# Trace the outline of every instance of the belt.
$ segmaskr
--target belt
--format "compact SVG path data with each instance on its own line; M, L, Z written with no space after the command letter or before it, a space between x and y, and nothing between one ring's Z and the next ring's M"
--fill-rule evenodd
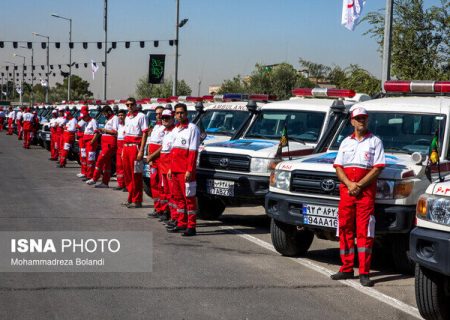
M140 145L140 143L125 143L124 146L136 146Z

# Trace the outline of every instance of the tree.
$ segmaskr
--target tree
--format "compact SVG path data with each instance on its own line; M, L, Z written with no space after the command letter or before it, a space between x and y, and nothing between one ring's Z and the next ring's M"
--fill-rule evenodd
M372 96L380 92L381 90L381 84L380 80L376 78L372 75L366 70L362 68L357 65L351 65L345 69L345 79L339 84L338 88L346 88L354 90L360 93L365 93Z
M256 63L255 68L249 77L244 80L239 75L230 80L225 80L222 84L219 90L219 93L245 93L250 94L255 93L276 95L278 99L286 99L291 97L291 90L296 87L312 87L315 85L302 75L291 65L287 63L281 63L270 67Z
M392 47L391 65L392 75L398 79L450 80L449 63L449 45L450 23L449 13L450 3L445 0L441 0L441 6L433 6L428 9L424 9L424 0L395 0L393 10ZM379 51L382 52L384 37L384 13L380 12L370 12L361 20L367 22L372 26L366 33L377 40L379 47Z
M71 75L71 100L85 100L93 98L93 93L89 89L89 82L84 80L76 75ZM49 94L49 101L60 101L67 100L67 96L68 78L64 78L63 83L57 83L54 87L50 89Z
M249 93L248 83L243 80L240 75L238 75L229 80L225 80L222 84L218 91L219 94L228 93Z
M138 99L153 97L162 98L166 98L172 96L173 81L171 80L167 81L162 84L150 84L146 81L148 80L147 76L142 76L138 81L136 88L136 95ZM177 96L187 96L191 95L192 91L188 84L183 80L177 82Z
M315 79L316 84L321 80L323 80L327 79L331 69L330 67L322 64L316 63L309 61L308 61L301 58L299 60L300 65L307 69L308 74L308 78L313 79Z

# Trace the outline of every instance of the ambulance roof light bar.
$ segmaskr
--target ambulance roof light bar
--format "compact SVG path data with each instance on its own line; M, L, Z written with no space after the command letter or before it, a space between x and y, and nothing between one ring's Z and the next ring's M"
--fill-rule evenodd
M257 101L262 101L277 100L277 96L276 95L262 94L252 94L248 96L249 101L250 100Z
M356 93L354 90L344 89L321 88L297 88L292 90L292 94L295 96L310 97L321 98L319 97L330 98L349 98L354 97Z
M450 93L450 81L437 81L415 80L411 81L399 80L392 80L384 82L384 88L386 92L390 92L405 93Z

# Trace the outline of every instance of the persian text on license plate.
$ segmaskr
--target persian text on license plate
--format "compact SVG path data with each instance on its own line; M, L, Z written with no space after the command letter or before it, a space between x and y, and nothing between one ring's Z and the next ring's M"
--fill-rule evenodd
M209 194L225 196L231 197L234 196L234 182L232 181L220 180L207 179L206 182L206 192Z
M338 209L337 207L333 207L316 205L312 205L304 204L303 209L304 224L321 226L328 227L337 228L337 223Z

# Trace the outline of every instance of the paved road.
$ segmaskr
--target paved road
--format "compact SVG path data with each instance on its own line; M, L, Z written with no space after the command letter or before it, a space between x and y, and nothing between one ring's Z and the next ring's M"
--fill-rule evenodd
M48 161L48 152L36 145L30 150L23 149L15 137L9 137L0 132L0 231L147 231L153 233L153 272L145 273L2 273L0 279L0 319L276 319L413 319L417 312L415 308L413 279L394 274L381 263L375 269L376 286L373 290L360 287L356 281L335 282L328 279L327 273L338 270L339 261L336 243L316 239L306 259L292 259L280 256L271 247L267 220L261 208L236 208L228 210L221 221L199 222L197 237L185 239L176 234L168 234L160 223L146 218L146 214L151 208L151 200L146 197L144 209L124 209L119 204L126 199L125 193L104 189L95 189L80 182L75 176L79 168L74 162L64 169L57 169L53 162Z

